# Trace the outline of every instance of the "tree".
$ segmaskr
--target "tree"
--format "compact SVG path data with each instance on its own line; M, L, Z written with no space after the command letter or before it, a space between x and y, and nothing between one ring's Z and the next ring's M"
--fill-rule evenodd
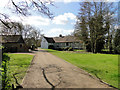
M76 31L74 33L75 36L80 38L83 42L85 44L83 44L85 49L86 49L88 42L88 32L86 24L85 17L82 16L78 19L80 20L81 18L81 22L78 23L80 24L75 24L80 26L76 26ZM77 29L78 27L78 31Z
M104 16L105 28L107 32L106 39L106 48L109 49L109 52L112 52L113 45L112 41L113 43L113 38L115 34L114 31L115 33L115 29L112 27L115 27L116 23L117 19L116 21L115 12L117 11L116 8L112 9L111 9L114 3L107 4L106 2L105 11L104 10L105 15ZM111 7L111 8L110 9L110 7Z
M11 9L11 12L13 12L20 16L22 15L25 16L31 15L30 10L34 10L39 12L41 14L48 16L49 18L53 18L53 14L52 14L47 6L47 4L49 4L53 6L53 2L50 0L44 0L46 1L42 0L24 0L20 1L22 0L15 2L15 0L10 0L7 2L10 2L8 3L12 5L6 5L8 6L6 7ZM7 23L8 21L11 22L11 21L8 14L4 13L1 13L0 11L0 22L4 24L7 28L10 28L9 24ZM15 23L10 23L13 24ZM9 6L11 7L8 7Z
M75 23L80 25L76 25L77 27L77 32L81 33L78 35L82 37L81 39L83 39L84 38L84 42L89 42L88 46L89 44L90 46L88 47L91 47L91 51L94 53L101 52L101 51L104 47L105 41L105 37L107 33L107 31L110 31L109 25L110 27L112 18L109 18L109 24L108 21L105 17L106 14L109 13L111 14L109 15L113 15L115 13L112 11L110 11L110 9L106 12L106 8L109 8L113 7L109 5L111 5L111 3L107 4L109 3L101 2L84 2L80 4L81 8L80 6L80 11L78 15L80 17L81 17L79 21L81 22L79 22ZM88 34L88 40L86 37L85 39L85 35L87 36ZM109 38L110 40L110 36L109 34ZM111 42L109 39L109 43Z
M85 6L89 3L87 2L84 3L79 5L81 5L80 11L77 17L78 17L77 20L76 24L75 25L74 36L75 36L82 40L84 44L83 43L84 49L86 49L87 51L91 51L89 50L88 49L89 45L89 42L88 35L89 37L88 33L89 35L87 22L86 9L84 8L88 8Z
M90 25L90 36L91 40L90 38L91 44L91 49L93 53L101 52L100 51L104 48L104 45L105 41L104 43L106 31L105 30L103 27L103 19L102 15L98 15L96 18L92 18L89 23Z
M2 23L1 22L1 27L0 25L2 33L0 34L5 35L22 35L24 38L27 32L31 29L29 27L29 30L26 28L26 24L25 27L22 23L18 22L7 22L5 23L9 24L9 28L5 25Z
M29 34L32 32L30 31L34 28L30 25L24 25L24 29L22 34L23 38L29 38Z
M120 53L120 29L117 29L114 40L114 49L115 53Z
M41 32L33 28L30 32L29 37L28 36L29 41L32 40L31 44L33 44L37 47L38 47L38 43L40 39L41 35Z

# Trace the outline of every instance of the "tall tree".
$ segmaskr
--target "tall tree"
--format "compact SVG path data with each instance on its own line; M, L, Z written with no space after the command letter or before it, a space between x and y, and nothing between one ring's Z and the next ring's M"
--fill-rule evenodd
M116 21L118 21L116 20L115 14L117 10L117 8L112 8L114 6L114 3L109 3L110 4L106 3L105 10L104 10L104 13L105 15L104 16L105 18L104 18L104 22L105 22L105 28L107 32L107 35L106 35L106 47L107 47L107 49L109 49L109 52L112 52L113 45L112 45L113 44L112 42L113 42L113 38L115 33L114 32L115 32L115 29L113 27L115 27ZM112 9L111 8L112 8Z
M106 10L106 8L110 8L111 3L107 4L109 3L101 2L84 2L80 4L81 8L80 6L80 11L78 15L79 17L83 17L78 20L82 22L80 23L76 23L80 25L76 25L78 30L77 29L77 33L79 31L80 34L82 34L78 36L82 36L81 40L84 36L83 32L85 33L87 30L88 38L90 38L85 40L84 38L84 42L87 42L88 41L91 48L91 51L94 53L100 52L104 47L105 41L105 37L107 33L108 30L109 32L109 28L112 18L109 19L109 21L109 23L107 22L108 20L105 19L105 14L110 13L111 15L114 13L109 11L109 9L107 13ZM105 23L105 20L107 21ZM84 16L84 20L83 18ZM110 40L109 41L110 43Z
M104 22L103 15L104 11L103 6L104 5L106 4L103 2L94 2L93 5L93 9L94 13L89 23L88 22L90 29L90 36L91 40L90 38L91 42L91 49L93 53L96 53L101 51L104 47L104 42L105 38L104 38L106 34L106 30L103 28Z
M81 6L80 11L77 17L78 17L77 20L75 27L74 34L74 35L80 38L83 42L84 49L87 49L88 47L87 48L88 44L88 32L87 23L86 19L87 19L86 13L86 9L83 9L88 7L86 7L87 3L86 1L84 4L80 4Z
M120 29L117 29L114 40L114 49L115 53L120 53Z

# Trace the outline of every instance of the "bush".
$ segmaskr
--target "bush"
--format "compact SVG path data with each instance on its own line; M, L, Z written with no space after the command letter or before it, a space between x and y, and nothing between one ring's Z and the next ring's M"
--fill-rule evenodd
M73 49L74 48L70 47L69 46L68 51L73 51Z
M2 90L9 90L11 87L9 83L10 81L8 73L7 75L8 67L8 63L10 59L7 54L4 54L3 52L2 57L3 57L2 60Z
M69 48L68 47L64 47L64 51L67 51Z
M62 49L60 48L58 48L55 50L62 51Z
M48 48L49 49L54 49L54 46L53 45L49 45Z

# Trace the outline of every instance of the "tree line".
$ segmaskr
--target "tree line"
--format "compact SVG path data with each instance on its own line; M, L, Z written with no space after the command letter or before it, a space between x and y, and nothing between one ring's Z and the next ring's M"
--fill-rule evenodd
M120 53L120 29L116 29L114 28L117 24L117 11L118 9L112 1L112 3L110 2L82 2L81 4L80 2L80 7L79 12L77 17L77 21L75 25L75 29L73 34L82 40L84 45L84 49L86 49L88 51L95 53L101 52L103 48L104 49L108 49L111 54L114 50L115 53Z

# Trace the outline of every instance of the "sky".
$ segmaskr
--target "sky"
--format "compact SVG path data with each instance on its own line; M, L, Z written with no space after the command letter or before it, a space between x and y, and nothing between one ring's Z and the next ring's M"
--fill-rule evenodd
M67 35L71 34L74 30L74 26L76 22L76 17L78 14L79 9L80 7L79 2L81 1L77 0L55 0L54 5L56 6L52 6L48 5L49 8L52 13L53 13L54 17L52 20L45 16L37 12L33 11L32 14L32 15L25 17L20 16L20 17L14 13L10 13L12 12L7 8L6 7L7 4L8 6L11 5L7 3L9 3L9 0L5 0L1 2L3 3L1 4L0 5L0 12L6 13L11 17L9 18L15 21L21 21L24 25L29 24L37 28L37 29L42 31L41 33L48 37L55 37L60 35L61 34L65 36L66 35Z

